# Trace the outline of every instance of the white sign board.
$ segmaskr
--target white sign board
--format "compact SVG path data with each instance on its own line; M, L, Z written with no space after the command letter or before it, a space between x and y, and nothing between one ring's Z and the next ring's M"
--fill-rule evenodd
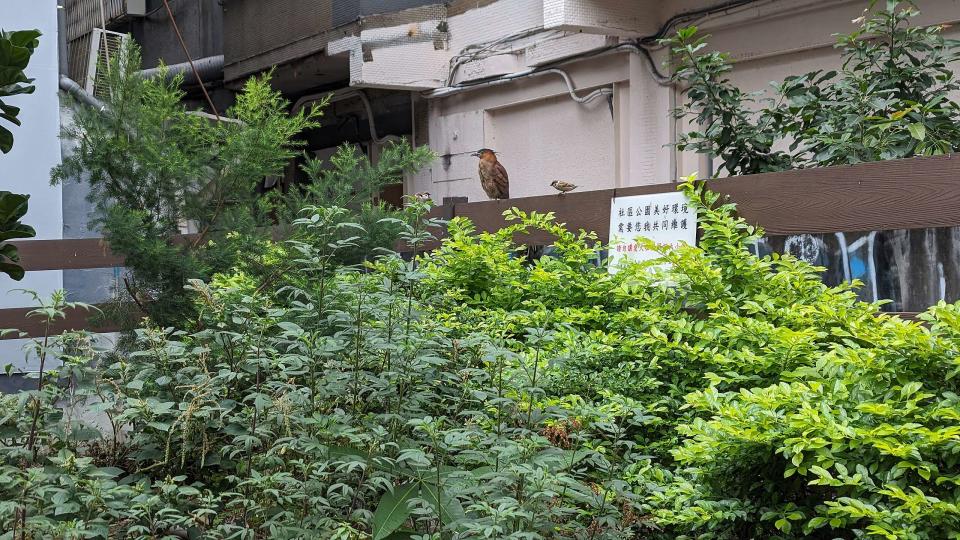
M696 213L683 193L677 192L621 197L613 198L611 206L610 229L609 267L611 272L615 272L619 264L624 260L639 262L657 258L659 254L644 247L636 242L637 237L644 237L660 245L678 246L682 243L695 246L697 228Z

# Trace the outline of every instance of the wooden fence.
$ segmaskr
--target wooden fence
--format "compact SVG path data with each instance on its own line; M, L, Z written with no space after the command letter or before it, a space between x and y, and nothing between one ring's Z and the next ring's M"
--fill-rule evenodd
M850 166L818 168L718 179L707 182L710 189L725 195L737 205L739 214L749 222L762 226L768 234L776 235L948 227L960 225L960 153L943 156L869 163ZM502 212L512 206L527 211L554 211L558 221L567 223L568 228L595 231L603 241L607 241L611 199L615 197L668 192L676 189L678 184L656 184L567 194L563 196L551 195L507 200L456 204L443 215L468 217L482 230L495 230L503 226ZM541 242L546 239L532 236L529 243Z
M737 205L739 214L751 223L762 226L768 234L783 235L904 229L960 226L960 154L745 176L708 181L710 189L725 195ZM678 187L671 183L494 201L456 203L437 207L434 214L446 218L461 216L470 218L481 231L495 231L505 224L501 213L513 206L526 211L554 212L558 221L573 230L582 229L596 232L602 241L607 241L611 200L615 197L670 192ZM16 242L25 270L84 269L122 266L123 260L99 239L41 240ZM24 321L25 309L0 309L0 328L23 328L29 336L42 335L42 327ZM87 315L81 312L71 314L52 328L54 332L84 327ZM523 238L530 244L547 244L551 239L543 235L532 234Z

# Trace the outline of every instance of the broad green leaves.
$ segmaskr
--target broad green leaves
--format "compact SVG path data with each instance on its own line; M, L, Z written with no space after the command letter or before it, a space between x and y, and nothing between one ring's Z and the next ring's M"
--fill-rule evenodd
M392 491L385 494L381 499L373 516L372 524L373 530L373 540L384 540L401 526L407 519L411 512L410 505L411 500L418 495L418 486L414 483L398 486Z
M916 140L921 142L925 140L926 136L926 126L921 123L912 123L907 126L910 134Z
M407 520L410 516L412 511L412 501L416 498L424 500L432 509L439 522L448 527L466 518L464 510L459 501L444 490L427 481L419 481L398 486L383 496L377 506L372 519L372 530L374 540L383 540L391 537Z
M8 32L0 30L0 119L18 126L20 122L18 118L19 108L4 102L2 98L15 95L32 93L36 87L30 84L33 79L27 78L24 72L29 62L31 56L38 43L40 32L35 30ZM0 122L0 152L7 153L11 150L13 143L13 133Z
M466 515L462 506L458 499L452 496L445 490L429 482L422 482L420 486L420 497L426 501L433 508L441 522L450 525L465 519Z
M16 194L6 191L0 191L0 273L4 273L16 280L23 279L24 271L17 263L19 259L16 247L6 242L13 239L22 238L30 238L36 235L33 228L18 221L27 213L29 196Z
M19 108L4 102L2 98L14 95L32 93L34 89L24 72L37 45L40 32L35 30L8 32L0 30L0 120L19 126ZM30 227L22 224L18 220L27 213L28 195L20 195L5 191L0 191L0 273L6 274L15 280L21 280L24 275L23 269L16 263L19 259L16 248L5 241L18 238L29 238L35 236L35 231ZM0 121L0 152L7 153L13 148L13 133Z

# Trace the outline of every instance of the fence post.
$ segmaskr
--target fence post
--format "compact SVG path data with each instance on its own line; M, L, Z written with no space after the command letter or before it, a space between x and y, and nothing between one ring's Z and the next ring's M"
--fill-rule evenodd
M445 197L442 199L441 214L441 218L448 221L456 216L455 205L459 203L468 203L468 197L458 196L454 197Z

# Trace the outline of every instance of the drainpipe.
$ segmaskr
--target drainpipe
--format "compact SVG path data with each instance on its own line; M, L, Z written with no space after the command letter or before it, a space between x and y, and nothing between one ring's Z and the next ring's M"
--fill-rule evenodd
M400 140L398 136L390 135L380 138L377 133L374 114L369 100L365 93L361 90L352 88L330 92L324 92L306 95L298 99L291 108L291 114L295 114L306 105L310 103L321 101L327 96L331 96L329 102L332 103L354 98L358 98L361 102L365 110L371 139L375 144L383 145L387 142Z
M57 3L57 27L59 75L69 75L69 56L66 39L67 32L66 28L65 7L60 3L66 0L59 0Z
M209 79L221 79L224 67L224 55L218 55L198 59L193 62L201 78L205 81ZM193 73L189 61L184 63L174 64L165 67L166 71L166 76L168 80L180 74L184 74L184 83L191 84L199 84ZM160 75L162 69L158 67L143 70L139 72L142 77L147 78L151 78Z
M61 75L59 79L59 88L79 101L101 112L106 108L105 104L82 88L79 84L65 75Z
M65 75L61 75L59 81L59 88L79 101L101 112L106 109L106 105L94 96L90 94L77 83ZM213 121L217 121L242 125L246 124L241 120L222 116L218 117L202 111L197 110L195 111L187 111L186 114L201 117Z

